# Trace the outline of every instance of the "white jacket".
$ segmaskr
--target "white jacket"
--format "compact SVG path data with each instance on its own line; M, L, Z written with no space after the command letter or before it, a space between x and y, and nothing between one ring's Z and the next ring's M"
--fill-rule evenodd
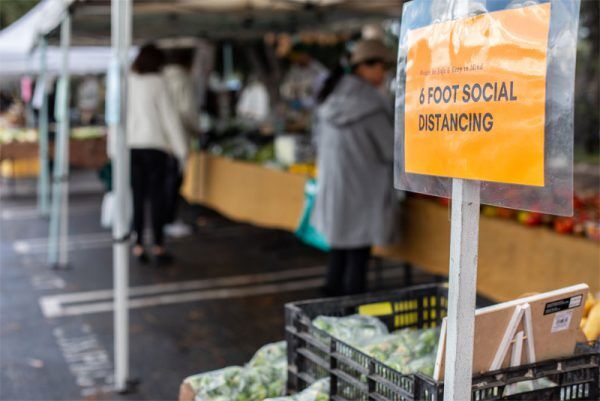
M127 138L128 147L132 149L158 149L172 154L182 161L185 160L188 150L188 143L185 132L177 111L174 105L162 76L158 74L138 74L131 72L129 76L128 89L128 105Z
M167 65L163 70L163 75L165 78L168 90L174 102L175 107L178 111L182 123L188 134L195 134L198 130L198 121L199 117L197 111L197 104L194 92L194 85L190 75L185 69L178 65Z

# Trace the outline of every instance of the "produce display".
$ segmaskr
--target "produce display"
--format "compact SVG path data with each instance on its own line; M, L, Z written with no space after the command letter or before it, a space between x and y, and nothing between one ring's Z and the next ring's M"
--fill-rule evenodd
M196 395L195 401L261 401L267 398L280 396L285 393L287 374L287 362L286 345L284 341L266 345L256 352L252 359L244 367L234 366L189 377L184 381L191 386Z
M580 324L580 326L588 341L596 340L600 340L600 300L595 298L590 292L586 301L584 308L584 314Z
M105 127L101 126L83 126L79 127L76 127L71 130L71 138L80 140L100 138L105 136L106 132Z
M325 378L317 381L307 388L297 394L291 396L272 398L268 399L264 401L329 401L329 378Z
M573 201L574 213L574 217L563 217L543 214L535 212L521 211L505 208L487 205L482 205L481 212L482 216L512 220L526 226L533 227L546 227L560 234L583 236L595 241L600 241L600 193L587 196L575 196ZM437 202L444 206L449 206L450 199L443 198L436 198ZM420 195L410 195L417 197L433 198L428 196Z
M313 326L323 331L336 338L356 347L360 347L371 343L376 339L388 334L388 330L384 323L372 316L356 315L352 315L344 317L338 317L318 316L313 321Z
M433 376L435 362L440 331L439 327L421 330L411 329L404 329L396 331L386 336L375 338L372 343L362 348L362 351L403 374L410 374L419 372L429 376Z
M318 381L300 393L284 397L287 375L287 351L285 342L278 342L263 346L244 367L234 366L189 377L185 381L195 391L195 401L327 401L329 397L329 378ZM372 316L353 315L344 317L317 316L313 321L313 326L350 345L403 374L421 373L429 376L433 374L440 332L439 328L418 329L408 328L390 332L382 321ZM600 333L600 302L590 295L585 306L585 317L582 321L582 327L589 340L598 338ZM557 384L545 378L516 383L506 387L504 395L512 395L543 388L555 387Z
M418 330L414 329L402 329L389 333L385 324L373 316L352 315L345 317L335 317L319 316L313 320L313 325L318 328L360 350L403 374L409 374L419 372L432 376L434 367L440 330L436 328Z
M185 380L192 388L197 395L195 399L205 401L228 400L233 399L237 394L240 385L243 368L238 366L232 366L226 368L189 377Z
M15 142L18 143L23 143L36 142L38 139L38 135L37 130L33 129L17 128L0 128L0 145L7 144Z

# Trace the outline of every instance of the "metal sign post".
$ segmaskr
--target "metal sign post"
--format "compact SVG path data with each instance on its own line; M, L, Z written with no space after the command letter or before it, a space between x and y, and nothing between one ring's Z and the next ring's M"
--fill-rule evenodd
M480 182L453 178L451 220L450 260L449 289L445 368L445 382L444 401L471 400L471 388L473 357L474 331L474 323L476 300L477 268L479 224L480 208Z
M444 401L471 400L471 392L474 338L474 326L476 302L477 270L480 205L480 182L454 178L452 182L452 197L448 309L446 352ZM468 0L457 0L454 5L453 15L455 19L468 15Z
M54 268L66 268L68 264L68 199L69 137L70 132L69 109L70 98L69 55L71 28L71 18L69 12L67 12L61 25L61 45L62 57L61 76L59 82L57 97L56 119L59 124L59 131L55 143L55 150L52 195L52 204L49 239L48 262Z
M131 39L131 0L112 0L111 6L112 64L109 73L109 100L107 116L113 147L111 151L112 156L113 188L116 200L115 215L113 221L113 257L114 303L114 341L115 385L117 391L124 392L129 391L129 333L128 304L129 242L130 178L129 155L126 138L127 86L128 55Z
M42 37L39 49L40 53L40 71L37 83L43 85L43 89L42 102L39 111L38 132L39 140L39 149L40 169L37 188L38 194L38 210L42 216L48 216L49 212L49 170L48 147L48 90L47 83L48 79L47 75L47 41L45 37Z

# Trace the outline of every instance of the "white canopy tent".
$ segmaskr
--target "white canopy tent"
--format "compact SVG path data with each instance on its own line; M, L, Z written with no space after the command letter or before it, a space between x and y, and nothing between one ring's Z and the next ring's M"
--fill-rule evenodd
M111 59L111 48L106 46L80 46L69 49L69 73L72 75L101 74L106 73ZM0 82L4 80L12 80L27 74L32 75L36 75L42 70L42 49L38 47L31 53L24 54L18 53L0 54L2 61L0 64ZM55 76L60 73L62 66L61 51L60 47L54 46L48 46L46 50L45 60L46 60L45 72L50 75ZM135 52L132 50L131 55Z
M330 31L356 30L365 24L400 17L403 0L130 0L43 0L40 4L18 21L0 33L0 54L12 54L13 61L6 66L6 70L31 67L23 67L24 56L29 55L40 39L46 37L52 43L57 41L56 27L61 24L61 66L63 92L62 111L66 114L69 65L77 66L78 56L76 50L68 57L72 29L75 45L105 45L112 42L112 51L95 49L97 63L108 69L108 92L107 117L113 144L113 176L118 216L113 227L114 244L113 249L115 332L115 381L117 390L126 391L129 380L128 341L128 267L129 260L127 203L129 188L128 160L125 137L127 120L125 109L127 96L125 84L131 43L141 43L148 40L178 36L190 36L210 39L255 38L271 32L297 33L301 30ZM65 170L68 157L65 149L68 129L68 119L62 119L62 158L56 164L64 169L55 171L53 219L49 252L58 254L58 243L53 243L52 238L58 238L59 230L63 239L59 258L50 258L51 262L66 263L66 195L67 183ZM44 72L52 68L51 56L46 67L44 45L40 49L39 65ZM82 48L82 55L90 49ZM88 64L82 62L81 68Z
M6 54L15 56L28 54L37 46L39 39L57 28L63 20L66 11L75 0L43 0L21 18L0 32L0 55L4 63Z

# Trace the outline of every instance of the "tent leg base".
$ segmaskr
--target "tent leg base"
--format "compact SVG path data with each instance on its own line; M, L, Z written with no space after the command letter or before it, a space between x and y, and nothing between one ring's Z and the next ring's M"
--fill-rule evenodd
M129 379L126 381L126 385L124 389L118 390L117 391L118 394L124 395L136 393L141 382L139 379Z

